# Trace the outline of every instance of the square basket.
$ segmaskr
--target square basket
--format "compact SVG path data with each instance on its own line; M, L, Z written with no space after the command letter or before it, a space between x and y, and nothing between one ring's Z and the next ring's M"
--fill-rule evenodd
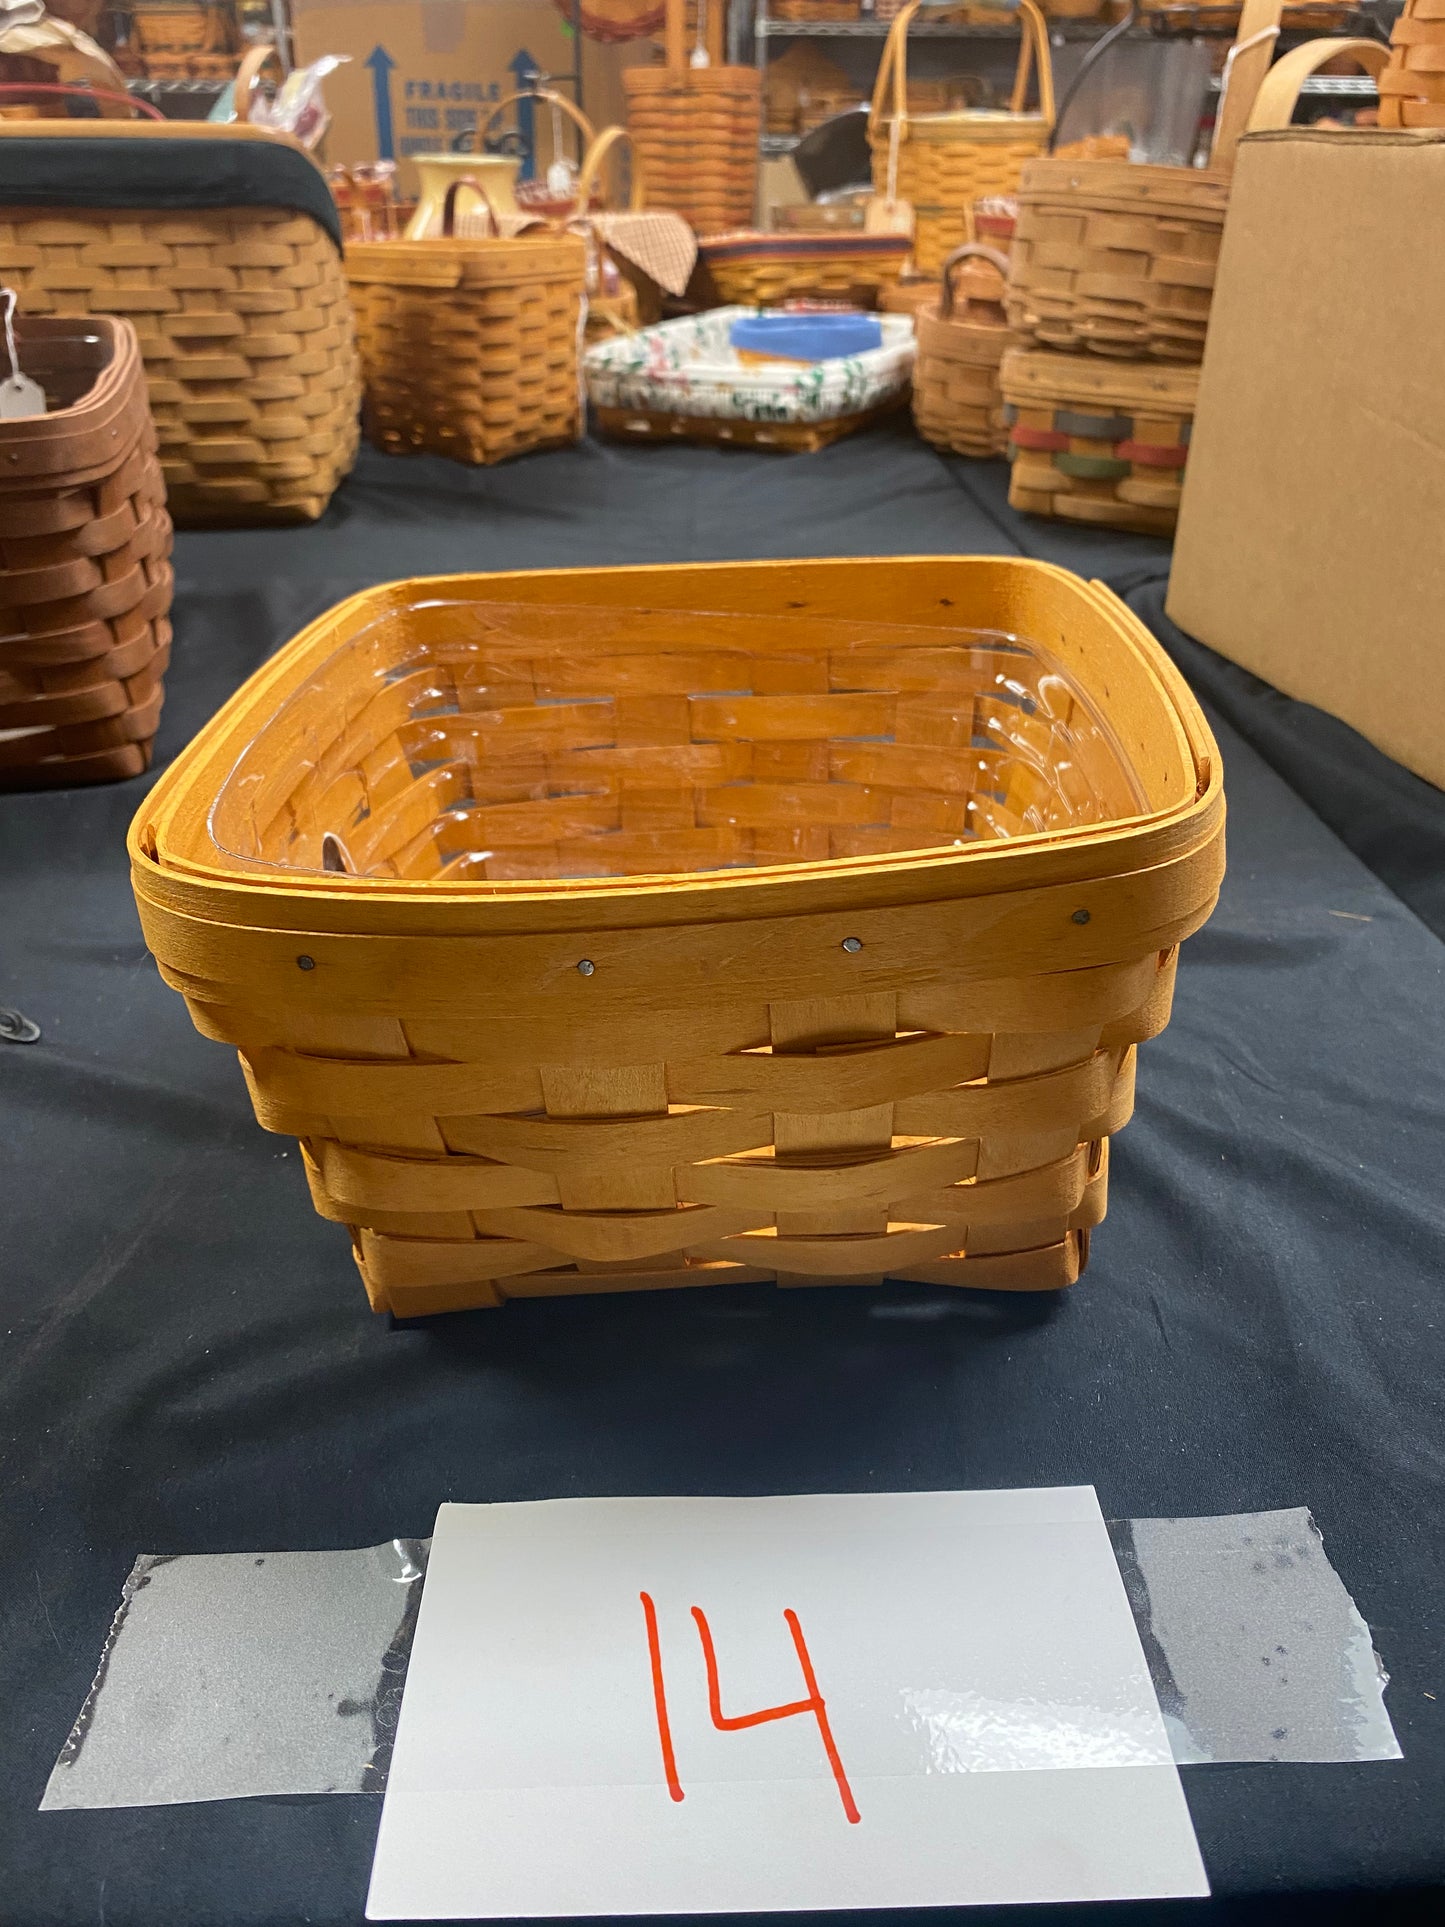
M202 1032L239 1048L260 1123L301 1140L317 1210L347 1225L373 1307L403 1315L498 1304L511 1297L776 1279L780 1283L915 1281L1029 1290L1072 1284L1104 1207L1108 1136L1131 1115L1135 1046L1167 1023L1178 944L1209 916L1222 875L1224 806L1218 752L1185 683L1147 631L1105 588L1023 559L891 558L439 577L371 589L331 610L258 671L160 779L131 828L133 876L147 941Z

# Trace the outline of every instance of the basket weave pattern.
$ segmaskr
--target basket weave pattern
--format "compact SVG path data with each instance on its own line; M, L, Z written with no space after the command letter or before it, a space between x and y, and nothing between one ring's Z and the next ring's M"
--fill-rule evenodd
M1005 350L1016 343L1004 320L1002 308L1003 278L999 267L977 257L966 264L961 275L963 306L952 304L946 314L937 298L917 311L915 320L918 348L913 387L913 415L920 435L934 446L971 457L986 458L1002 453L1007 441L998 371Z
M1222 810L1211 751L1184 755L1177 723L1151 765L1183 819L1158 842L1105 848L1142 804L1123 754L1070 679L995 630L904 630L790 613L817 605L796 564L774 590L748 570L735 615L666 613L672 571L615 572L610 606L444 603L468 583L399 585L344 604L261 675L248 719L213 725L138 817L131 844L147 939L202 1030L239 1048L261 1124L301 1139L317 1209L348 1226L373 1305L405 1316L539 1295L749 1280L879 1282L883 1277L1047 1290L1073 1282L1104 1206L1108 1135L1130 1115L1136 1045L1167 1022L1178 942L1206 916L1219 882ZM1161 716L1160 670L1109 652L1105 594L1050 571L1094 651ZM936 579L953 613L968 593L959 564L886 563L856 593L864 606L929 606L912 584ZM1044 614L1023 565L983 563L996 611L1033 624ZM954 872L963 850L1028 867L1028 845L999 843L1015 829L1034 838L1036 888ZM715 610L730 591L711 580L684 588Z
M145 362L171 511L177 522L314 520L355 460L360 389L350 305L337 251L314 221L282 210L246 208L166 213L151 210L33 211L0 207L0 272L31 313L122 315L135 325Z
M578 340L586 265L585 244L578 235L523 239L362 244L347 253L365 378L367 434L389 453L431 452L474 464L491 464L529 450L575 440L581 427L578 375Z
M1445 0L1406 0L1405 9L1392 27L1390 61L1379 79L1379 125L1417 129L1445 129Z
M760 74L749 67L718 66L677 74L660 67L637 67L623 70L627 122L647 183L649 205L679 213L702 236L751 224L755 211L761 107Z
M114 359L102 403L57 393L48 379L52 412L45 427L85 436L88 423L104 412L96 437L104 453L77 468L48 473L24 462L23 442L35 430L34 418L0 423L0 789L26 789L130 777L146 769L161 708L170 641L171 530L135 338L126 325L91 319L88 328L112 338ZM65 330L31 322L19 331L24 365L42 377L48 351L66 348Z
M1110 366L1037 351L1014 350L1002 362L1001 380L1012 465L1009 504L1021 510L1146 533L1171 534L1176 522L1193 419L1199 372L1193 367Z
M1082 348L1125 358L1201 360L1229 190L1229 177L1108 161L1074 163L1042 160L1031 163L1022 174L1007 303L1010 327L1043 347Z
M759 234L757 252L749 254L730 249L719 254L705 245L701 253L722 304L765 307L795 298L816 297L848 300L851 305L867 308L878 306L882 295L896 282L911 249L907 237L897 237L895 244L880 246L876 240L843 233L821 245L813 236L790 249L785 236ZM736 236L716 236L713 244L735 241ZM864 244L850 246L850 239Z

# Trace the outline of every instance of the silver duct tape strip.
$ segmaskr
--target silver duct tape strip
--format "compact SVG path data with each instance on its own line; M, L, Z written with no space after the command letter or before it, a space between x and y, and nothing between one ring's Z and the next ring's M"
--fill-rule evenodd
M90 1691L47 1783L41 1810L137 1806L267 1795L383 1791L424 1577L428 1541L398 1540L355 1551L141 1557L128 1579ZM1362 1617L1328 1558L1310 1513L1296 1510L1211 1518L1121 1521L1110 1529L1177 1762L1347 1762L1401 1757L1382 1697L1387 1680Z

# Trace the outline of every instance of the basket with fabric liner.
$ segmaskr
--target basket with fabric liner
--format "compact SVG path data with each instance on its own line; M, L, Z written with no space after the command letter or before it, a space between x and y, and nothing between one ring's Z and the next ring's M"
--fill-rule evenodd
M756 318L760 311L729 306L657 324L629 338L597 344L586 354L585 373L596 426L601 433L620 439L688 441L811 453L905 405L914 355L912 323L900 316L880 317L880 347L813 363L780 360L745 362L731 344L733 324Z
M351 309L341 263L339 218L324 176L303 149L286 137L246 125L110 120L0 121L0 281L15 287L31 314L116 314L133 322L144 358L171 515L183 524L300 522L317 518L356 458L360 386Z
M129 778L147 768L161 708L170 641L171 531L138 345L130 323L106 317L20 319L15 324L21 370L45 389L46 414L0 420L0 790L46 788Z
M893 21L877 74L868 126L874 190L882 205L911 208L916 267L921 273L936 274L951 251L973 239L971 208L979 198L1014 193L1025 162L1043 152L1054 123L1054 95L1048 32L1034 0L1019 0L1020 52L1008 111L910 112L906 36L922 0L912 0ZM1037 64L1039 110L1024 111L1031 73Z
M1016 509L1139 532L1169 535L1176 523L1199 383L1199 368L1193 364L1107 362L1079 356L1016 348L1005 354L999 371L1012 467L1008 502Z
M1216 746L1186 685L1153 638L1105 588L1022 558L892 558L543 572L425 579L368 590L325 615L257 672L164 775L131 826L133 878L147 941L202 1032L239 1048L261 1124L301 1140L317 1209L349 1227L373 1307L405 1315L497 1304L512 1297L769 1279L785 1283L908 1280L1038 1291L1074 1281L1103 1208L1108 1137L1131 1113L1135 1046L1167 1023L1178 945L1211 913L1223 867L1223 794Z
M1278 0L1250 0L1229 61L1209 168L1145 165L1122 159L1077 160L1052 157L1031 161L1022 171L1006 308L1011 329L1040 348L1085 349L1113 357L1198 362L1202 357L1238 139L1242 133L1289 125L1304 80L1325 63L1347 55L1376 75L1386 62L1386 50L1374 41L1331 39L1306 43L1269 65L1282 9Z

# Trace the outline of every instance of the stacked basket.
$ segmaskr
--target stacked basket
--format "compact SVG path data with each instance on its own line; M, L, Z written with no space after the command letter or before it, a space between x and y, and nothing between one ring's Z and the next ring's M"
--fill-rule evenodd
M1379 79L1381 126L1426 129L1445 129L1445 0L1406 0L1405 9L1392 27L1390 61Z
M1288 125L1303 79L1326 61L1348 53L1376 72L1386 55L1374 41L1318 40L1295 49L1270 69L1281 0L1247 0L1230 60L1209 169L1149 166L1119 160L1039 159L1024 168L1018 192L1018 218L1005 307L1010 327L1027 346L1006 356L1000 376L1012 430L1009 452L1015 464L1009 499L1015 507L1144 532L1170 534L1175 524L1235 152L1244 131Z
M749 225L755 215L761 106L761 77L755 68L721 64L722 21L720 8L710 9L708 23L711 65L692 68L687 60L683 0L668 0L664 66L636 66L623 70L628 126L644 171L652 204L683 216L701 236Z
M47 411L0 420L0 790L51 787L134 776L146 768L160 712L170 643L171 531L136 334L127 321L83 316L75 319L21 319L14 327L18 370L44 390ZM8 353L0 376L13 381Z

